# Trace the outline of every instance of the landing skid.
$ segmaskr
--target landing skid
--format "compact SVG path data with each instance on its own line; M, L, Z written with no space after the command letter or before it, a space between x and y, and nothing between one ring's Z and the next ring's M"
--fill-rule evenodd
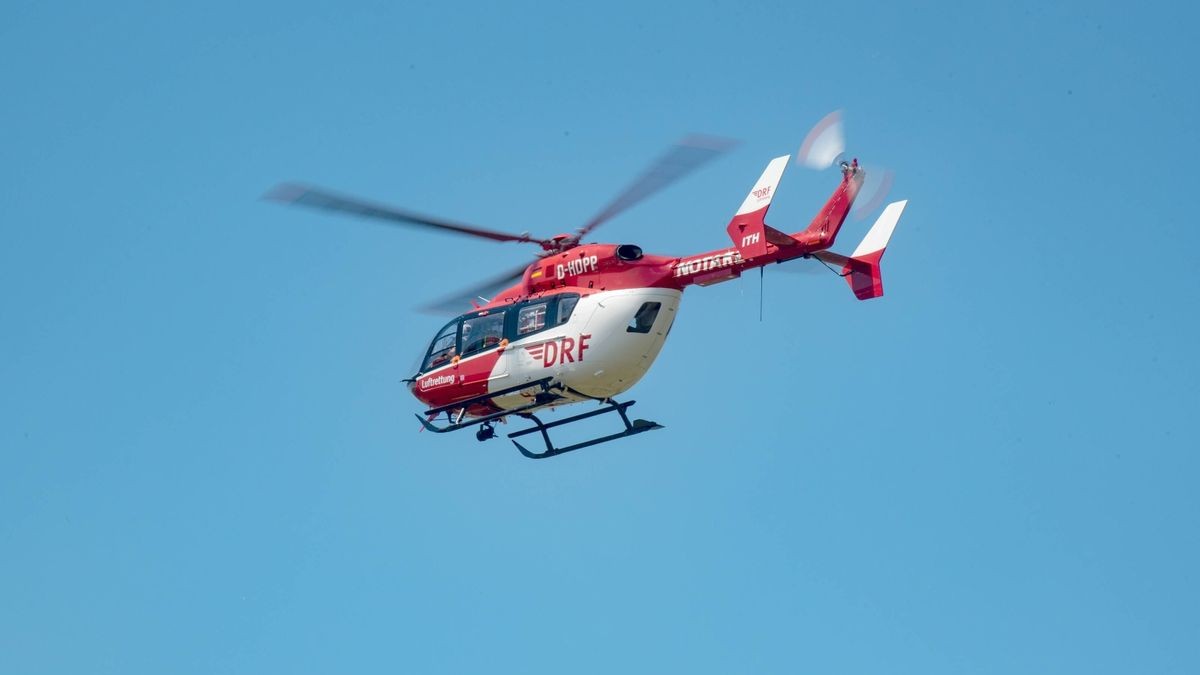
M476 436L481 442L495 437L492 422L510 415L517 415L533 422L533 427L508 434L509 439L540 432L546 448L545 452L533 453L515 440L511 441L522 455L531 459L543 459L664 427L656 423L641 419L629 420L626 411L636 401L618 402L611 399L597 399L604 405L600 409L544 423L531 411L564 398L554 389L563 390L561 385L551 385L552 377L460 401L426 411L425 416L416 415L425 429L435 433L445 433L479 425ZM548 429L613 412L618 413L625 427L623 431L560 448L555 447L548 434ZM536 388L540 389L530 402L518 407L464 420L465 410L474 405L488 403L494 398ZM442 414L446 415L447 425L436 426L432 420ZM583 395L570 389L572 394Z
M648 431L664 428L657 423L641 419L629 420L626 414L626 409L633 405L635 401L620 403L609 400L603 408L548 423L544 423L532 413L522 413L521 416L533 421L536 426L508 434L510 440L523 435L540 432L546 447L545 452L535 453L530 451L515 440L512 441L522 455L531 459L543 459ZM624 431L568 446L560 448L554 446L548 434L549 429L584 419L616 411L619 414L625 426Z

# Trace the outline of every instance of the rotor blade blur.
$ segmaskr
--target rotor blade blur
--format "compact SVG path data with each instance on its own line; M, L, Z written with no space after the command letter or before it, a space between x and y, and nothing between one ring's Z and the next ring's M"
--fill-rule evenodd
M731 139L700 135L691 135L681 140L656 160L630 185L576 233L574 240L578 241L605 222L673 183L734 147L737 142Z
M543 244L541 240L535 239L526 234L514 235L433 217L392 207L371 203L357 198L339 194L320 188L294 183L284 183L274 188L264 195L264 199L278 202L305 206L407 225L412 225L444 230L497 241L529 242Z
M894 181L895 174L891 169L884 168L867 171L864 184L860 189L856 205L852 215L858 220L864 220L880 209L888 197Z
M820 120L809 132L803 142L796 156L798 162L813 169L825 169L832 165L836 160L838 156L845 152L845 142L840 110L835 110Z
M470 310L472 300L482 295L491 299L496 292L503 290L523 277L525 270L529 267L529 262L474 286L443 297L419 308L424 312L435 314L457 314Z

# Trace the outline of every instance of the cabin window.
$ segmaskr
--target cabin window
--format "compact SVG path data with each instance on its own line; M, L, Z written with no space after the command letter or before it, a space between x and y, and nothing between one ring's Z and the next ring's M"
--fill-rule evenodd
M522 336L539 331L546 327L548 302L542 302L535 304L527 305L519 310L517 322L517 335Z
M555 326L567 323L571 316L575 307L580 299L578 295L566 295L560 296Z
M504 312L500 311L465 319L462 323L462 356L464 357L499 345L504 335Z
M438 367L447 363L451 360L455 352L458 324L456 319L444 327L433 340L422 370L427 370Z
M661 302L645 302L639 309L627 327L627 332L636 333L649 333L652 327L661 307Z

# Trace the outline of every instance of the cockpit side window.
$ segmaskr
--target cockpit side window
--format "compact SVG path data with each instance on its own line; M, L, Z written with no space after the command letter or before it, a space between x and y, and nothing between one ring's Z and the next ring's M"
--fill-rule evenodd
M517 326L517 335L518 337L539 331L546 327L548 302L534 303L521 308L518 313Z
M465 357L489 348L499 345L504 336L505 312L501 311L473 317L462 320L462 356Z
M571 316L581 296L571 294L559 296L556 321L556 325L561 325L567 323Z
M439 367L449 362L454 357L459 323L456 319L444 327L437 335L432 342L425 361L421 370L424 371Z

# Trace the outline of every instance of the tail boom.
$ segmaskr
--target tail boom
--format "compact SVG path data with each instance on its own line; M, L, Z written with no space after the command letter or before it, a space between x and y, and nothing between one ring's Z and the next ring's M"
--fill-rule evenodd
M850 257L830 251L866 177L856 161L842 164L842 181L806 229L790 235L767 225L764 219L790 157L782 156L772 160L726 228L734 247L676 259L671 263L673 274L669 285L681 289L692 284L706 286L736 278L749 269L803 257L815 257L831 265L839 266L858 299L879 298L883 293L880 271L880 260L906 203L897 201L887 207Z
M843 181L805 230L791 235L792 239L805 249L805 253L829 248L834 242L856 198L864 180L864 174L855 158L851 164L842 163Z

